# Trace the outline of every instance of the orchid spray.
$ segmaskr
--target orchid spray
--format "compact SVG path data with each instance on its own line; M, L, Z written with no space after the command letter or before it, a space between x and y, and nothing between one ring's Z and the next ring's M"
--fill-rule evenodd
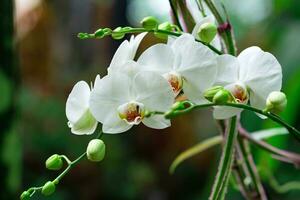
M97 75L94 82L90 87L84 80L76 83L67 100L66 107L66 114L71 132L77 135L88 135L93 134L99 125L102 129L101 133L88 143L87 150L72 162L67 156L55 154L48 158L46 162L46 168L50 170L61 170L64 162L68 166L53 180L47 182L42 186L32 187L21 194L21 199L30 199L36 192L40 192L44 195L51 195L59 184L61 179L76 165L85 157L94 162L102 161L105 156L105 143L100 139L103 134L116 134L125 132L135 125L143 124L150 128L163 129L171 126L171 119L179 115L186 114L196 109L211 107L213 111L213 115L220 127L220 136L216 136L203 141L199 145L184 152L175 159L170 168L172 174L178 165L186 159L208 148L218 144L222 144L222 151L217 172L208 199L215 200L225 199L231 176L245 199L268 199L259 174L248 147L249 143L273 154L275 159L299 165L300 161L300 155L278 149L263 141L264 138L276 135L277 131L267 130L269 134L251 135L243 128L240 122L241 112L247 110L255 113L263 119L268 119L277 123L294 136L296 140L300 141L300 132L280 118L277 114L285 109L287 102L285 94L281 92L282 76L282 70L279 61L271 54L255 46L247 48L238 54L233 35L233 29L228 16L224 17L226 11L223 5L221 12L213 0L195 0L203 17L199 22L191 21L191 14L184 0L169 0L173 22L165 22L161 23L154 17L150 16L141 20L141 27L137 28L131 27L101 28L93 33L78 33L78 39L99 39L110 36L114 39L123 39L125 35L131 34L130 40L124 40L115 53L104 77ZM148 34L153 34L166 42L152 45L136 58L136 52L143 39Z

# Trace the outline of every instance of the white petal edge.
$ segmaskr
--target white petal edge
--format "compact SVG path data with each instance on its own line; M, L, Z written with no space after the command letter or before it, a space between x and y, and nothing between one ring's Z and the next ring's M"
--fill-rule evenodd
M126 62L134 59L135 55L140 44L140 43L147 33L146 32L144 33L138 34L136 37L132 36L129 42L128 40L123 41L116 51L113 57L109 67L110 71L114 71L115 69L113 68L118 68L118 66L124 64L124 62Z
M129 124L122 120L120 121L117 122L119 123L111 124L103 124L102 129L103 133L110 134L116 134L125 132L129 130L133 125L129 125Z
M275 57L271 54L267 52L262 51L259 47L251 47L244 50L238 57L240 65L240 79L245 83L252 93L252 97L254 95L265 101L268 95L273 91L280 91L282 83L282 71L281 66ZM255 103L261 108L262 103ZM253 99L252 102L256 102Z
M148 127L155 129L163 129L171 126L171 121L166 119L165 119L163 115L156 115L152 116L148 118L144 118L142 121L143 124Z
M68 120L73 123L76 123L86 111L89 107L90 92L90 88L88 84L84 81L78 81L74 86L71 92L68 97L67 101L66 102L66 115Z
M239 114L241 111L242 113L242 109L229 107L221 106L215 106L213 112L213 116L215 119L219 119L219 120L223 119L227 119Z

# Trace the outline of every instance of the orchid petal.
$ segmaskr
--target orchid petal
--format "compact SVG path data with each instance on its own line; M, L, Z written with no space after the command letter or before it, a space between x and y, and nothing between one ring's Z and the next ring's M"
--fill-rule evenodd
M142 122L142 123L148 127L156 129L163 129L171 126L171 124L170 120L165 119L163 115L155 115L148 118L144 118Z
M133 85L135 93L136 93L136 101L144 104L145 108L150 111L167 111L172 105L174 101L174 94L168 82L161 76L154 72L149 72L143 71L138 73L134 79Z
M66 115L69 121L73 123L76 123L86 111L89 107L90 90L89 86L86 82L82 81L78 81L74 86L71 92L68 97L66 104Z
M135 59L134 58L140 43L144 37L147 33L142 33L134 37L133 35L130 40L130 41L127 40L123 41L116 51L113 57L110 65L109 68L114 68L120 65L124 64L124 62L131 60Z
M229 55L221 55L217 57L217 65L218 71L216 80L215 85L219 85L224 86L234 83L238 82L239 74L239 63L236 57Z
M267 52L262 51L259 47L251 47L244 50L238 57L240 64L240 78L247 86L252 93L252 99L250 93L250 104L257 107L262 110L263 106L262 99L265 104L265 101L268 95L273 91L280 91L282 83L282 73L281 66L275 57L271 54Z
M240 113L241 111L242 113L242 109L229 107L217 106L214 107L213 115L215 119L219 119L219 120L223 119L227 119L232 117Z
M172 50L168 45L160 43L152 46L144 51L138 59L137 63L138 62L144 70L147 70L154 71L162 75L163 74L172 71L173 67L174 55Z
M124 103L130 101L131 97L130 86L131 82L130 77L124 74L118 73L113 74L109 75L102 78L101 83L95 87L91 93L90 104L90 108L91 112L98 121L104 124L110 124L115 123L115 116L118 117L117 108Z

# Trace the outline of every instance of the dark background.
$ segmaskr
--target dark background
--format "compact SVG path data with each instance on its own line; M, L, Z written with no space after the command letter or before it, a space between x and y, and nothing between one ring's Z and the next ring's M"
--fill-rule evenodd
M121 41L114 41L109 37L99 40L79 40L76 36L78 32L92 32L101 27L138 26L138 22L145 16L154 15L163 21L168 20L169 5L167 0L45 0L16 0L15 36L12 37L12 26L6 24L12 21L10 9L12 2L8 0L1 0L0 7L1 25L9 28L1 29L0 78L0 147L1 199L17 199L21 192L31 186L40 185L56 177L57 173L45 169L44 162L49 156L55 153L68 155L72 160L84 151L88 142L94 136L76 136L70 133L65 115L65 102L70 91L78 80L93 81L97 73L104 76L114 52ZM100 163L91 163L84 160L65 177L53 195L47 198L38 194L32 199L74 199L83 200L106 199L145 199L149 200L182 199L192 200L197 199L207 199L217 168L217 164L220 154L220 147L213 148L184 162L172 176L168 172L169 165L180 152L217 133L217 129L209 110L200 110L173 120L172 127L164 130L152 130L141 125L125 133L116 135L105 135L103 139L107 147L107 153L104 161ZM225 0L235 33L239 50L255 45L259 46L275 55L282 65L284 75L283 90L288 96L288 107L281 117L300 129L299 107L300 91L300 2L296 0ZM280 163L271 159L270 155L253 147L254 156L270 199L279 200L299 200L300 192L294 189L286 193L279 193L269 181L273 175L280 184L290 181L300 181L300 173L291 165ZM253 114L244 112L243 124L251 131L277 126L267 120L263 122ZM269 141L279 147L299 152L299 144L290 136L278 136ZM139 52L159 40L149 34L143 42ZM241 195L231 187L227 199L242 199ZM300 188L297 183L295 188Z

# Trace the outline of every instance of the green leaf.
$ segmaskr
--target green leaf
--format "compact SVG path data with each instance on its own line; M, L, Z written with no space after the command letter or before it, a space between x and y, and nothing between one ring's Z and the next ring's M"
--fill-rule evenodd
M275 136L284 135L288 135L289 133L287 129L283 127L279 127L281 128L275 128L267 129L259 131L253 132L251 134L254 139L259 140L270 138Z
M291 181L280 185L277 181L273 175L270 175L269 177L269 181L270 185L276 192L281 193L285 193L295 190L300 190L300 182L298 181Z
M188 159L210 148L216 145L221 143L223 138L220 136L216 136L209 138L188 149L178 155L172 163L169 169L169 171L172 175L176 169L179 165L180 164L187 159Z

